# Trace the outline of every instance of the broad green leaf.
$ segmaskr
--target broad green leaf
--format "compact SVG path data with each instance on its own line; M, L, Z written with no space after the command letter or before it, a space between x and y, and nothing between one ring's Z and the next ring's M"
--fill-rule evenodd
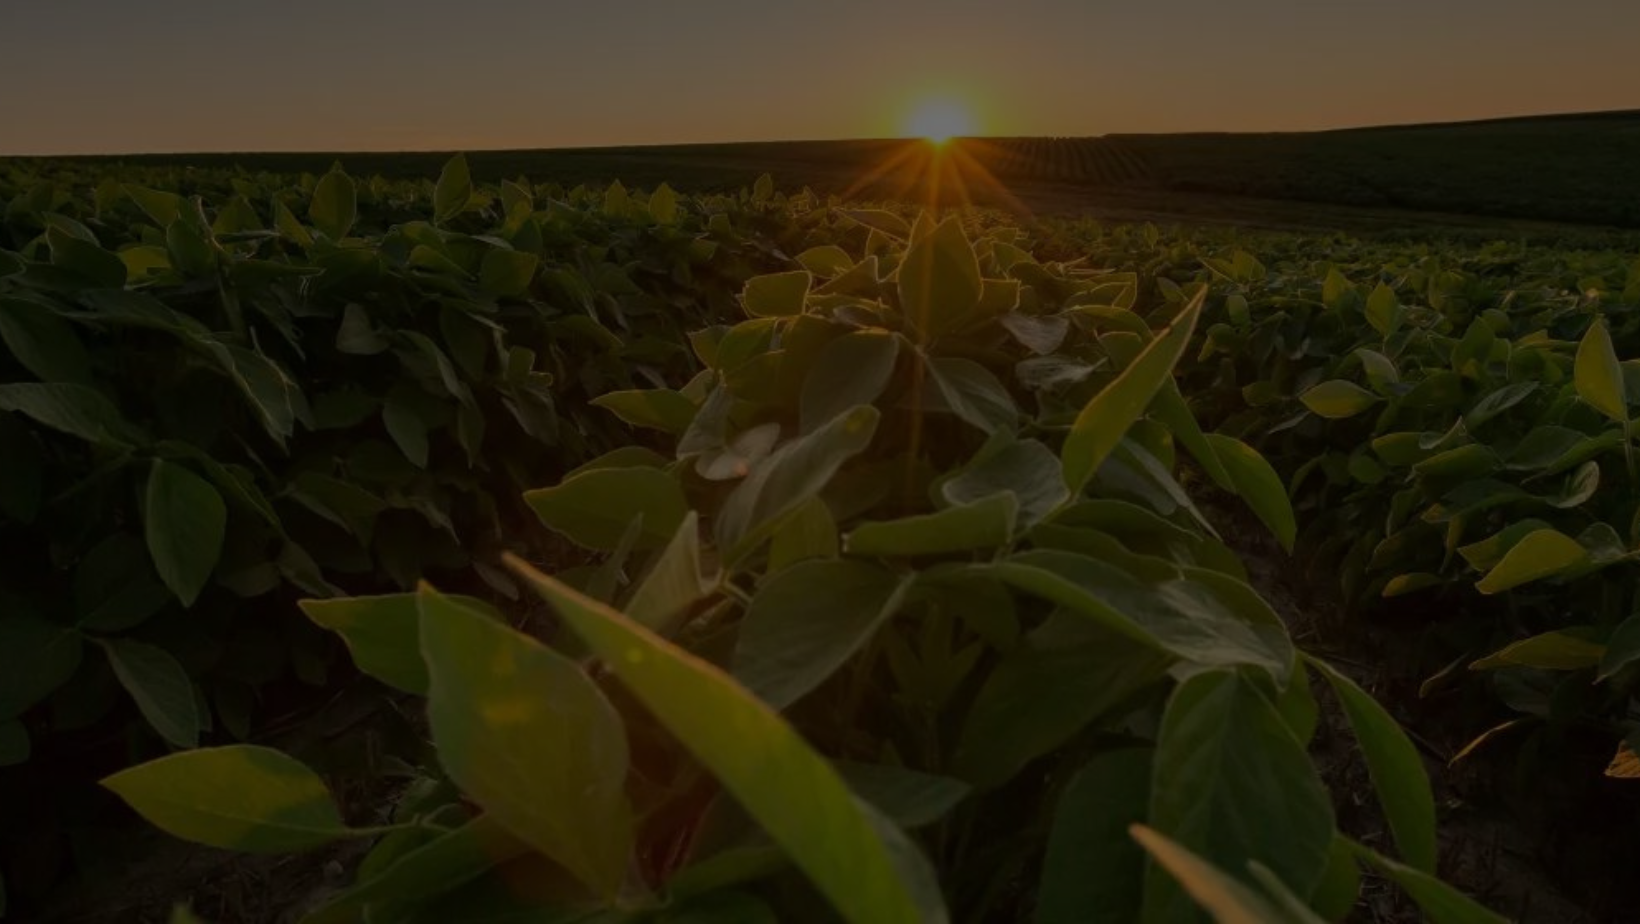
M43 382L61 382L87 384L91 383L90 358L69 322L56 315L50 307L30 300L0 297L0 340L22 366Z
M472 195L473 188L467 163L464 154L458 153L443 165L434 190L434 224L443 224L460 215L465 209Z
M394 443L411 463L422 469L427 468L430 450L428 424L413 407L400 396L390 395L382 407L382 418L384 426Z
M512 835L488 813L444 833L405 853L380 872L359 881L301 919L301 924L356 924L369 908L412 905L441 896L478 877L498 865L526 853L529 848Z
M845 462L865 449L875 434L880 415L875 408L860 405L837 417L810 434L784 444L757 465L725 501L715 527L718 545L728 562L735 562L762 541L785 518L821 492Z
M414 592L389 595L300 600L298 606L312 623L339 634L360 671L397 689L418 696L427 695L427 669L420 650L418 600ZM483 604L472 598L452 596L454 600L472 609L483 609Z
M1014 432L1018 427L1019 411L1013 398L1001 380L983 366L971 360L953 357L935 357L925 366L932 391L924 394L925 408L950 412L985 433Z
M624 791L629 762L626 733L619 715L593 681L573 661L501 623L423 586L418 593L421 650L428 670L428 718L442 766L467 796L487 810L508 832L567 869L606 900L615 897L626 875L633 839L631 811Z
M679 217L679 204L677 194L667 184L663 183L649 196L648 207L651 218L659 225L673 225L678 223Z
M855 261L845 249L835 245L819 245L808 249L797 255L796 261L811 273L817 276L829 278L841 275L855 266Z
M238 745L183 751L124 770L101 782L151 823L175 837L216 848L249 853L293 853L313 849L349 835L322 779L306 766L276 750L260 746Z
M1168 381L1194 330L1207 291L1204 287L1180 313L1168 330L1152 341L1116 378L1081 409L1061 451L1064 478L1073 495L1079 495L1126 433Z
M899 338L885 331L854 331L830 341L816 355L804 381L800 401L800 419L802 432L811 432L855 406L873 404L889 384L899 353Z
M122 188L124 192L146 215L158 228L163 229L168 227L181 216L183 201L181 197L172 192L151 189L125 183Z
M746 315L756 318L766 318L802 315L813 277L805 269L753 277L747 281L742 296L742 301Z
M1353 844L1358 856L1400 886L1415 902L1429 924L1507 924L1507 919L1494 913L1433 876L1390 859L1362 845Z
M157 459L152 464L147 484L144 508L144 526L147 545L157 574L185 606L192 606L215 569L223 547L227 518L226 503L213 485L181 465Z
M1304 393L1299 400L1312 412L1327 419L1345 419L1361 413L1376 404L1380 399L1372 393L1351 382L1335 379L1318 384Z
M1583 626L1545 632L1513 643L1496 652L1470 664L1470 670L1489 670L1515 666L1554 671L1573 671L1601 665L1608 651L1602 633L1590 627Z
M655 429L675 435L683 434L696 416L697 406L681 393L668 389L643 389L608 392L592 400L590 404L607 409L623 421L633 426Z
M1578 542L1554 529L1544 528L1530 533L1515 543L1503 557L1475 586L1484 594L1496 594L1527 583L1567 572L1586 561L1589 553Z
M610 552L618 547L627 528L634 518L642 515L643 525L634 549L647 549L662 546L673 537L689 508L680 485L674 477L659 469L635 467L595 469L577 474L554 487L524 492L523 498L544 524L586 548Z
M538 255L508 249L494 248L486 253L480 267L479 279L480 287L487 294L498 297L520 297L527 293L540 263Z
M100 642L119 681L135 701L142 715L161 736L180 749L197 747L202 722L192 683L183 667L170 653L159 647L123 639L108 639Z
M625 609L632 619L651 630L664 635L674 628L677 620L708 594L709 586L700 573L702 568L698 515L690 510L679 525L677 531L657 560L637 586Z
M1222 671L1196 674L1179 685L1169 699L1158 740L1149 824L1221 869L1245 870L1249 861L1260 861L1301 894L1308 894L1323 873L1334 828L1331 800L1305 750L1258 687L1242 675ZM1146 881L1146 921L1169 921L1177 919L1183 898L1176 886L1154 869Z
M1141 824L1133 824L1130 829L1133 839L1140 843L1161 868L1182 886L1192 899L1211 915L1217 924L1321 924L1321 920L1306 909L1289 909L1276 904L1254 888L1234 878L1200 856L1156 831Z
M899 308L909 328L917 334L919 342L924 342L960 327L972 318L980 304L983 284L977 258L962 228L961 220L954 216L943 220L931 233L912 241L902 257L897 274Z
M1214 453L1228 472L1236 492L1271 531L1285 550L1292 551L1297 531L1296 519L1285 487L1276 471L1258 452L1239 440L1222 434L1206 434L1206 438Z
M1615 351L1611 337L1603 320L1597 318L1580 342L1576 355L1574 369L1574 381L1579 397L1608 418L1620 424L1626 424L1629 419L1622 368Z
M1168 429L1179 444L1183 445L1207 475L1221 488L1228 491L1235 491L1234 479L1226 464L1221 460L1180 391L1176 381L1166 383L1153 402L1149 411L1155 422Z
M897 557L941 554L973 550L993 550L1006 546L1012 537L1019 504L1018 498L1011 492L1004 491L968 504L954 506L938 512L895 520L863 523L847 535L843 548L850 555Z
M1126 748L1096 754L1080 769L1060 795L1055 809L1037 894L1035 924L1128 924L1140 918L1145 854L1126 836L1130 826L1145 821L1152 767L1150 749Z
M766 573L776 573L799 562L817 558L836 558L839 553L838 527L829 507L821 497L812 497L801 507L785 518L772 535L766 569Z
M1310 906L1327 921L1342 921L1356 908L1361 896L1362 880L1360 868L1350 841L1342 835L1335 833L1329 851L1328 866L1310 900Z
M1640 615L1633 615L1618 625L1606 644L1606 649L1602 656L1597 681L1604 681L1633 663L1640 660Z
M124 448L140 442L142 437L121 415L119 409L100 392L84 385L64 383L13 383L0 386L0 411L17 411L48 427L95 444L117 448Z
M352 355L371 356L388 350L389 344L373 327L368 313L361 305L350 303L344 309L342 318L335 340L336 349L340 352Z
M46 235L52 264L72 272L99 287L118 289L126 285L128 272L124 262L115 254L103 248L93 241L69 234L54 223L47 228Z
M333 242L339 242L345 238L357 219L357 196L354 181L345 173L333 170L320 179L314 190L309 206L309 218L315 227Z
M867 764L841 760L832 762L834 767L857 796L875 808L895 824L909 828L921 827L939 820L971 792L970 787L959 780L921 772L898 766Z
M1379 703L1348 678L1320 659L1306 656L1306 661L1326 679L1341 703L1366 761L1370 777L1402 858L1414 868L1433 874L1436 868L1436 813L1431 786L1419 754L1398 724Z
M0 616L0 722L14 718L70 680L80 666L83 650L82 636L74 630L25 616L7 613Z
M987 677L966 717L952 761L953 772L982 790L1004 784L1031 761L1064 744L1085 727L1147 687L1162 680L1173 659L1166 654L1117 636L1075 616L1059 613L1007 653Z
M1381 282L1366 300L1365 313L1369 324L1383 337L1387 338L1396 332L1402 323L1403 313L1393 289Z
M1059 460L1045 444L1035 440L1023 440L1006 444L996 451L985 452L941 486L941 496L953 505L970 505L1003 492L1012 493L1018 500L1017 527L1028 528L1035 525L1068 500L1071 495L1064 482Z
M509 556L508 564L541 595L637 698L721 783L743 808L778 843L846 920L858 924L890 924L946 921L944 907L921 905L873 820L828 761L815 752L779 715L719 670L650 633L627 618Z
M907 579L873 563L844 560L810 560L793 566L769 578L756 592L741 623L733 661L733 674L740 684L775 709L784 709L821 684L867 642L900 607L910 584Z

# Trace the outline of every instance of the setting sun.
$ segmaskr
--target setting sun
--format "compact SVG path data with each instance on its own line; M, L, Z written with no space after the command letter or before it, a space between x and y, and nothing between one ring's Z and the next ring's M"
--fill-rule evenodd
M972 135L975 131L974 120L966 107L952 100L934 100L923 103L913 111L906 125L906 135L913 137L923 137L936 144L942 144L953 138Z

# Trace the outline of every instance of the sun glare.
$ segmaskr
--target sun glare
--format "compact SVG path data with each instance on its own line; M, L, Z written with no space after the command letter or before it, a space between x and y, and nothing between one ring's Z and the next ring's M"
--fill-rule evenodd
M907 136L924 138L937 145L946 143L953 138L973 135L975 131L974 122L968 110L960 104L950 100L936 100L923 103L913 111L906 125Z

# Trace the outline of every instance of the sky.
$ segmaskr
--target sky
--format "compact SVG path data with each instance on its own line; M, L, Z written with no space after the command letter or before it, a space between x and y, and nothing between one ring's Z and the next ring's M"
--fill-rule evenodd
M935 99L965 107L982 135L1092 135L1126 132L1299 130L1572 111L1640 109L1640 72L1632 45L1640 30L1640 3L1633 0L1118 0L945 0L828 0L444 0L0 0L0 154L488 149L903 136L917 108Z

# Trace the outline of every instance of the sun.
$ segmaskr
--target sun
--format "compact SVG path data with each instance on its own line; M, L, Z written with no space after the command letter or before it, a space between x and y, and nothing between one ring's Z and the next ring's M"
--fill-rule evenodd
M926 101L913 110L906 124L906 134L911 137L920 137L941 146L953 138L973 135L975 130L974 121L968 109L958 102L947 99Z

